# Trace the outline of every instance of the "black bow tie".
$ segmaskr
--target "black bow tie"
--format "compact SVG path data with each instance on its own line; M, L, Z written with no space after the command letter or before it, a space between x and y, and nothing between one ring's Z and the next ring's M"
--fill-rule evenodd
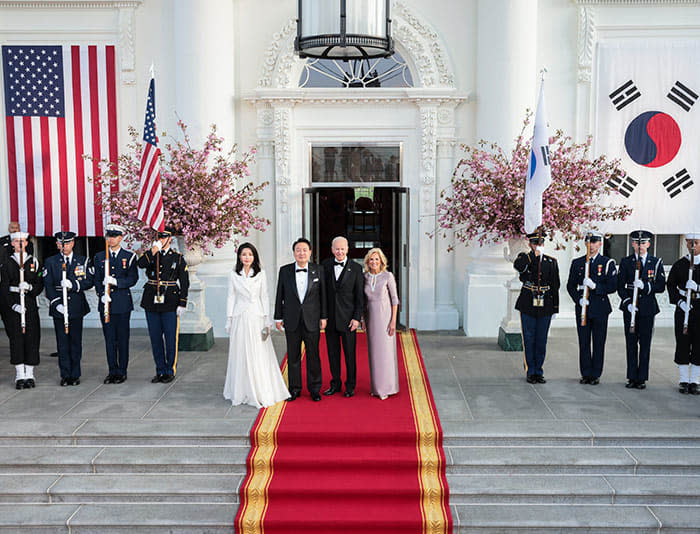
M296 272L306 272L309 270L306 268L298 268L297 267Z
M344 262L340 262L334 261L334 266L339 266L344 267L345 263Z

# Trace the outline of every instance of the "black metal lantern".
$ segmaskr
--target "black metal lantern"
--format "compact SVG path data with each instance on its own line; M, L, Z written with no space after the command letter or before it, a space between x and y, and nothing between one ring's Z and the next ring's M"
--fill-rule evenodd
M343 60L388 57L394 53L394 44L391 35L390 0L298 0L297 36L295 40L295 50L301 58L339 59Z

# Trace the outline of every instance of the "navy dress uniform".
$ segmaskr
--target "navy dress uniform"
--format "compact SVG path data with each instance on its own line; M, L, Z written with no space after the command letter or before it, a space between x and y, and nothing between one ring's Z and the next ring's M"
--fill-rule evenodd
M104 384L115 383L123 383L127 378L127 371L129 359L130 319L131 313L134 308L130 289L138 282L137 255L120 247L120 241L124 234L124 227L114 224L108 224L105 229L106 237L109 242L109 272L106 274L106 251L98 251L94 258L94 272L95 288L98 298L98 308L104 336L108 366L108 375L104 380ZM109 302L109 321L105 322L105 302ZM107 284L109 288L109 295L104 291Z
M141 304L145 312L157 375L152 379L152 383L172 381L176 372L177 354L177 339L178 317L186 310L189 282L189 275L184 257L170 248L162 248L162 241L155 241L153 247L161 249L156 252L148 249L138 260L138 267L145 269L148 280L144 286ZM158 234L159 239L172 239L173 232L170 228Z
M615 292L617 288L617 268L614 260L597 252L589 257L589 276L585 277L586 263L586 255L576 258L571 263L567 286L567 291L574 302L579 346L579 362L581 377L580 383L597 385L603 370L608 318L612 310L608 295ZM593 230L586 235L586 242L602 244L603 234ZM586 306L586 323L583 327L581 317L584 303ZM588 287L588 297L586 303L584 297L585 287Z
M23 254L24 285L20 288L20 256L18 252L14 252L11 256L5 258L5 263L0 266L0 291L10 310L8 317L7 332L10 343L10 363L15 366L16 374L16 389L27 389L35 387L34 368L40 361L39 353L40 341L40 322L36 299L44 289L43 272L39 261L30 254ZM11 240L18 240L26 242L28 234L24 232L15 232L10 234ZM20 293L24 291L25 329L22 333L21 316L22 310Z
M620 260L618 279L618 294L621 300L619 309L623 311L626 346L628 388L644 389L648 376L651 345L655 316L660 311L655 294L665 291L665 274L662 260L646 252L646 245L650 244L653 236L649 231L639 230L630 234L630 239L641 255L636 252ZM633 305L633 298L635 283L638 287L638 299L635 311ZM635 313L635 332L629 332L633 310ZM640 265L639 280L635 282L635 274L638 258Z
M670 302L676 306L674 317L674 327L676 343L674 361L679 369L679 392L685 394L700 395L700 293L698 289L700 282L700 232L686 234L686 240L689 254L681 258L674 263L668 275L667 286ZM684 333L685 311L689 309L687 331ZM690 276L692 264L692 279ZM691 300L688 308L688 299Z
M519 273L519 278L523 285L515 306L516 310L520 311L525 359L525 367L528 383L545 383L543 372L543 366L546 354L546 344L552 316L559 312L559 297L560 281L557 260L544 254L541 248L544 242L544 234L531 233L527 235L532 247L536 245L540 253L538 257L533 249L528 253L520 253L514 263L514 267Z
M72 250L75 233L63 230L54 235L62 252L47 259L45 266L45 283L46 295L50 303L49 314L53 319L57 344L58 360L61 377L61 386L80 384L81 369L83 318L91 311L84 292L93 286L93 276L86 257L77 255ZM67 311L64 307L63 291L65 285L67 296ZM64 310L68 315L68 332L66 332L64 321ZM64 262L66 272L65 283L62 276Z

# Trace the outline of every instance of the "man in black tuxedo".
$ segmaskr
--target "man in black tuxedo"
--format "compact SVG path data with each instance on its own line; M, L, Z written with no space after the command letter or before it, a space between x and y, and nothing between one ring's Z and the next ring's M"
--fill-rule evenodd
M356 384L356 331L359 326L364 306L364 279L361 266L347 258L348 242L345 237L339 236L332 241L331 247L334 258L325 259L322 263L324 274L327 300L328 324L325 332L330 367L332 378L329 389L324 391L324 395L333 395L341 390L341 340L345 359L346 374L345 397L353 397Z
M299 397L302 385L301 378L301 342L304 342L306 351L307 387L313 401L320 401L321 377L321 369L319 353L320 330L326 328L327 316L324 272L320 265L309 263L311 255L311 244L306 238L299 238L294 243L292 248L296 262L281 267L279 271L274 316L277 329L285 332L288 362L288 379L290 396L287 400L292 401Z

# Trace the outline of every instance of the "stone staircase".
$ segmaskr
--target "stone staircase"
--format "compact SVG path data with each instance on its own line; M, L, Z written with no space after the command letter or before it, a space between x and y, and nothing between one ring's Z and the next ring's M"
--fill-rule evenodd
M591 422L589 421L443 421L448 478L455 533L616 532L653 533L700 532L700 421ZM62 420L28 423L4 421L0 428L0 532L141 533L233 533L233 521L238 503L238 489L245 472L250 420L219 420L123 421Z

